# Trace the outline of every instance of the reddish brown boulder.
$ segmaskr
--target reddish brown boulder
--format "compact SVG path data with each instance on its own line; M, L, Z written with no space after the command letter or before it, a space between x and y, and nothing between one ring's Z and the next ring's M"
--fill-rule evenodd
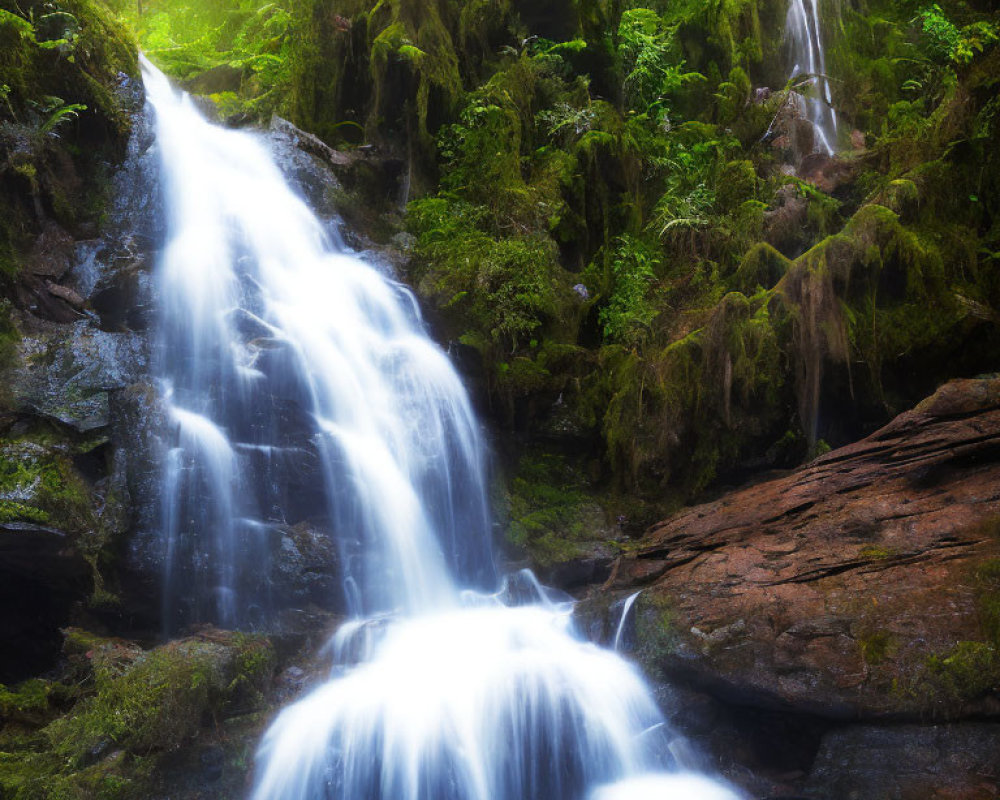
M716 501L685 510L650 529L637 549L619 561L605 589L613 598L643 588L637 607L636 652L647 666L673 680L743 705L808 713L828 719L956 719L1000 715L1000 378L950 382L924 403L862 441L827 454L794 473L731 493Z

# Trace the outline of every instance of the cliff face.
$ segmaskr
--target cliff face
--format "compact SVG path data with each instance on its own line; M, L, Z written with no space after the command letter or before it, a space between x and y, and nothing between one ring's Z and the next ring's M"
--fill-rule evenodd
M812 789L820 796L845 796L853 769L864 796L905 796L916 787L964 786L956 796L974 797L977 779L995 788L1000 777L1000 749L962 775L934 774L934 764L910 764L913 774L904 780L897 769L891 781L866 748L903 749L902 742L927 740L941 759L959 756L969 736L980 756L1000 742L1000 545L1000 378L955 381L866 439L822 456L796 472L729 493L713 502L689 508L652 527L632 551L620 559L603 591L613 596L643 590L636 607L634 653L648 669L677 687L702 693L731 706L808 721L821 752L813 767ZM877 727L902 723L955 723L955 736L943 733L952 728ZM836 761L839 789L821 786Z

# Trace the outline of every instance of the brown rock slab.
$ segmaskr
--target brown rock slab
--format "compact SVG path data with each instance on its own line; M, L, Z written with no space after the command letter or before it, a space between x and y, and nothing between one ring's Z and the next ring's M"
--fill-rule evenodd
M649 667L672 679L742 704L814 714L829 719L956 719L1000 714L1000 661L992 612L1000 582L1000 378L950 382L929 399L864 440L832 452L789 475L725 495L714 502L686 509L650 529L636 550L619 561L604 589L618 596L643 588L637 607L638 652Z

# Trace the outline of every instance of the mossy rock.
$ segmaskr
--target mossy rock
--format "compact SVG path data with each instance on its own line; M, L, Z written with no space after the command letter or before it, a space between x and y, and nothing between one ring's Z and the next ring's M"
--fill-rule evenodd
M510 543L526 552L535 567L548 568L615 548L615 540L620 536L616 526L608 521L608 512L598 504L586 478L577 466L560 454L534 451L522 455L510 480L505 504L509 518L506 537Z
M0 447L0 521L46 524L67 532L80 534L94 527L93 504L90 490L75 468L67 454L29 440L8 443Z
M735 288L739 291L749 295L755 294L759 289L770 290L784 277L791 266L792 262L770 244L762 242L752 247L743 258L737 270L735 281Z
M264 637L208 629L197 635L146 651L130 642L105 638L74 629L68 631L65 647L70 665L62 683L30 681L13 690L0 690L0 706L5 724L0 731L0 793L10 798L137 798L146 796L161 758L203 735L211 737L214 725L261 709L274 667L274 651Z
M136 754L170 750L179 746L196 733L205 714L218 714L237 702L252 703L265 687L272 669L273 655L266 640L248 635L209 632L199 637L170 643L154 650L137 654L130 663L115 654L121 648L112 645L89 651L89 658L98 660L94 665L95 694L81 702L71 715L52 723L45 732L56 751L78 766L96 751L109 746L120 747Z

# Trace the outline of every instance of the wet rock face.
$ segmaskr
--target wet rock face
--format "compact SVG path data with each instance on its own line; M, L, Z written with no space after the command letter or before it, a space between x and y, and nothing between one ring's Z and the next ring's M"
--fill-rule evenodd
M339 599L340 589L338 558L336 544L327 526L308 522L301 522L295 525L278 526L275 531L279 538L273 547L275 567L273 587L279 606L299 606L310 603L320 607L329 607Z
M306 199L314 213L329 224L329 230L339 239L338 223L340 218L334 203L335 194L340 185L335 172L346 170L357 157L346 153L332 149L317 137L302 130L282 118L275 116L267 134L268 143L278 165L287 178L293 182Z
M137 112L126 156L112 182L112 199L102 230L80 228L72 234L52 221L46 222L22 266L22 277L11 319L19 334L15 355L2 371L3 407L0 417L0 592L4 608L0 681L17 680L51 668L59 654L60 630L82 614L115 615L130 602L122 592L121 557L128 534L143 518L142 498L150 498L155 464L143 435L156 431L155 418L121 411L136 397L130 387L147 380L150 368L149 317L151 257L162 238L153 144L146 116Z
M825 737L806 785L808 796L817 800L837 800L873 797L872 787L879 787L879 800L925 800L932 797L953 800L994 800L1000 780L1000 724L966 723L953 725L915 726L860 726L832 731Z
M40 417L54 420L81 433L107 428L110 421L109 393L127 387L148 369L147 344L141 336L130 332L109 333L95 328L91 322L82 320L71 325L63 325L24 314L16 323L22 335L18 363L10 377L15 402L18 408Z
M646 585L646 610L658 604L671 619L675 642L658 660L667 673L680 675L747 702L803 710L833 718L895 714L959 717L973 710L1000 709L994 692L981 693L933 661L959 658L952 651L964 642L970 659L978 648L992 648L994 631L984 622L994 589L992 571L1000 552L1000 380L951 383L937 395L861 442L830 453L795 473L684 511L651 529L636 554L619 562L610 584L625 591Z
M166 445L167 422L165 413L155 388L148 378L144 381L135 383L114 394L111 403L112 430L116 447L123 455L126 466L122 476L122 494L128 498L129 526L127 541L127 556L122 564L124 571L122 577L124 594L128 597L129 612L140 621L140 627L159 628L160 594L158 578L162 570L162 546L159 541L160 508L158 488Z

